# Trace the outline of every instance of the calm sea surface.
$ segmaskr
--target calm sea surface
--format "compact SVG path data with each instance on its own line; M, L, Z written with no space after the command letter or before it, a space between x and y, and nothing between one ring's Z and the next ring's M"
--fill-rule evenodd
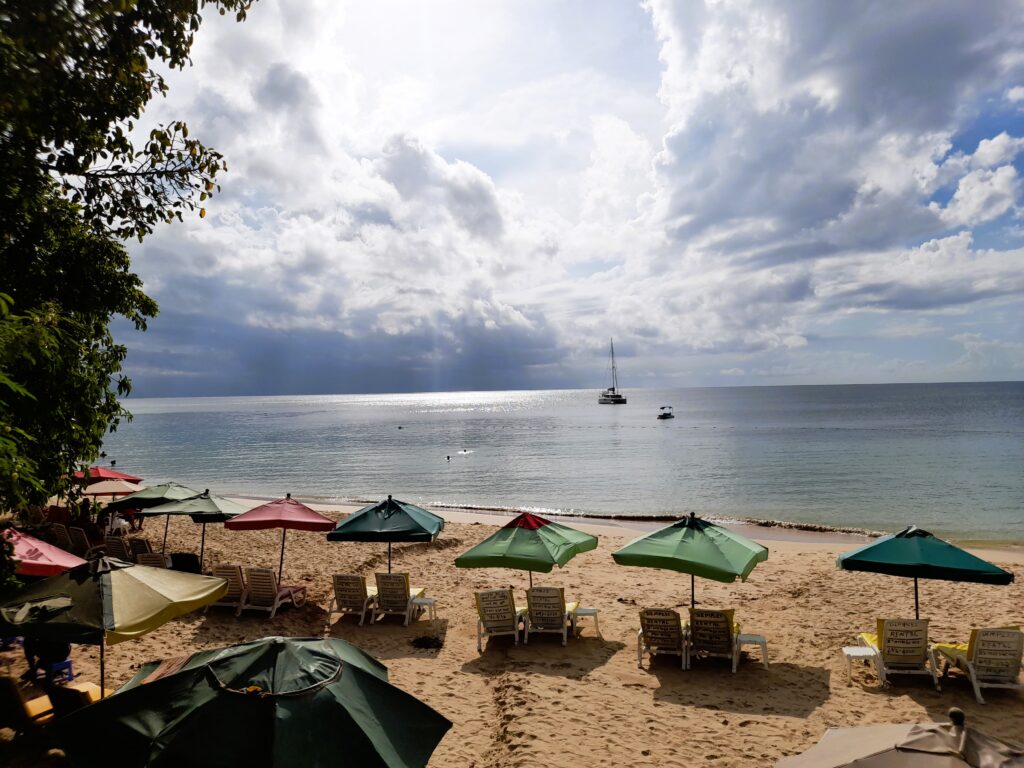
M153 483L171 479L214 492L345 500L378 500L389 494L411 502L631 516L699 514L725 519L764 519L892 531L911 522L939 534L960 538L1024 542L1024 383L901 385L629 390L627 406L597 405L597 390L165 399L132 399L128 403L136 418L106 440L107 459ZM675 406L675 420L655 420L659 405Z

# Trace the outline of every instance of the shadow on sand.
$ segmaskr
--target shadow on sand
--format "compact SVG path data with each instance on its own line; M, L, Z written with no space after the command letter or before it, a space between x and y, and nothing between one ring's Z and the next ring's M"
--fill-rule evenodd
M618 652L624 648L624 643L585 636L570 640L566 647L561 646L561 638L556 635L531 636L529 645L521 643L517 647L510 636L501 636L489 639L484 646L484 653L461 667L461 671L486 677L495 677L508 672L518 672L526 674L542 674L578 680L605 664Z

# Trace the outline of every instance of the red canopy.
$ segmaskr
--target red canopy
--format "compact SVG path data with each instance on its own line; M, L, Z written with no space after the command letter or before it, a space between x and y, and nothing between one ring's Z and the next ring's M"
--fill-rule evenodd
M93 466L88 469L89 475L88 480L89 484L104 480L119 479L134 483L141 482L143 478L137 477L108 468L103 467ZM85 479L85 471L79 471L74 473L73 477L80 480Z
M523 512L503 527L505 528L520 528L530 530L536 530L544 526L551 524L551 521L528 512Z
M234 530L254 530L280 528L296 530L317 531L327 531L334 528L335 522L298 501L293 499L288 493L285 498L270 502L238 515L225 522L225 527Z
M69 569L85 563L86 561L64 550L14 529L7 529L4 534L14 547L13 559L17 562L16 573L22 575L47 577L59 574Z

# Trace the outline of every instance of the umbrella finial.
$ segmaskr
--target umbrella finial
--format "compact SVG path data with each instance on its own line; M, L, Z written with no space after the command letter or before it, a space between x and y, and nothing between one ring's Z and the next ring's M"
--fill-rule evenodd
M287 493L286 494L286 499L291 499L291 493L289 492Z
M390 494L389 493L387 499L389 502L392 501L392 495Z
M963 728L965 723L965 715L964 711L956 707L951 707L948 711L948 716L951 723L954 727Z

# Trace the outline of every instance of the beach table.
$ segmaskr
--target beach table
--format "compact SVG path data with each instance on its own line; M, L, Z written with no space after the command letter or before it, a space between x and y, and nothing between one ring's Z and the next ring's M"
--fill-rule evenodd
M876 654L875 650L867 646L846 646L842 648L842 652L845 658L848 681L848 685L852 685L852 663L853 659L861 659L869 661L873 660Z

